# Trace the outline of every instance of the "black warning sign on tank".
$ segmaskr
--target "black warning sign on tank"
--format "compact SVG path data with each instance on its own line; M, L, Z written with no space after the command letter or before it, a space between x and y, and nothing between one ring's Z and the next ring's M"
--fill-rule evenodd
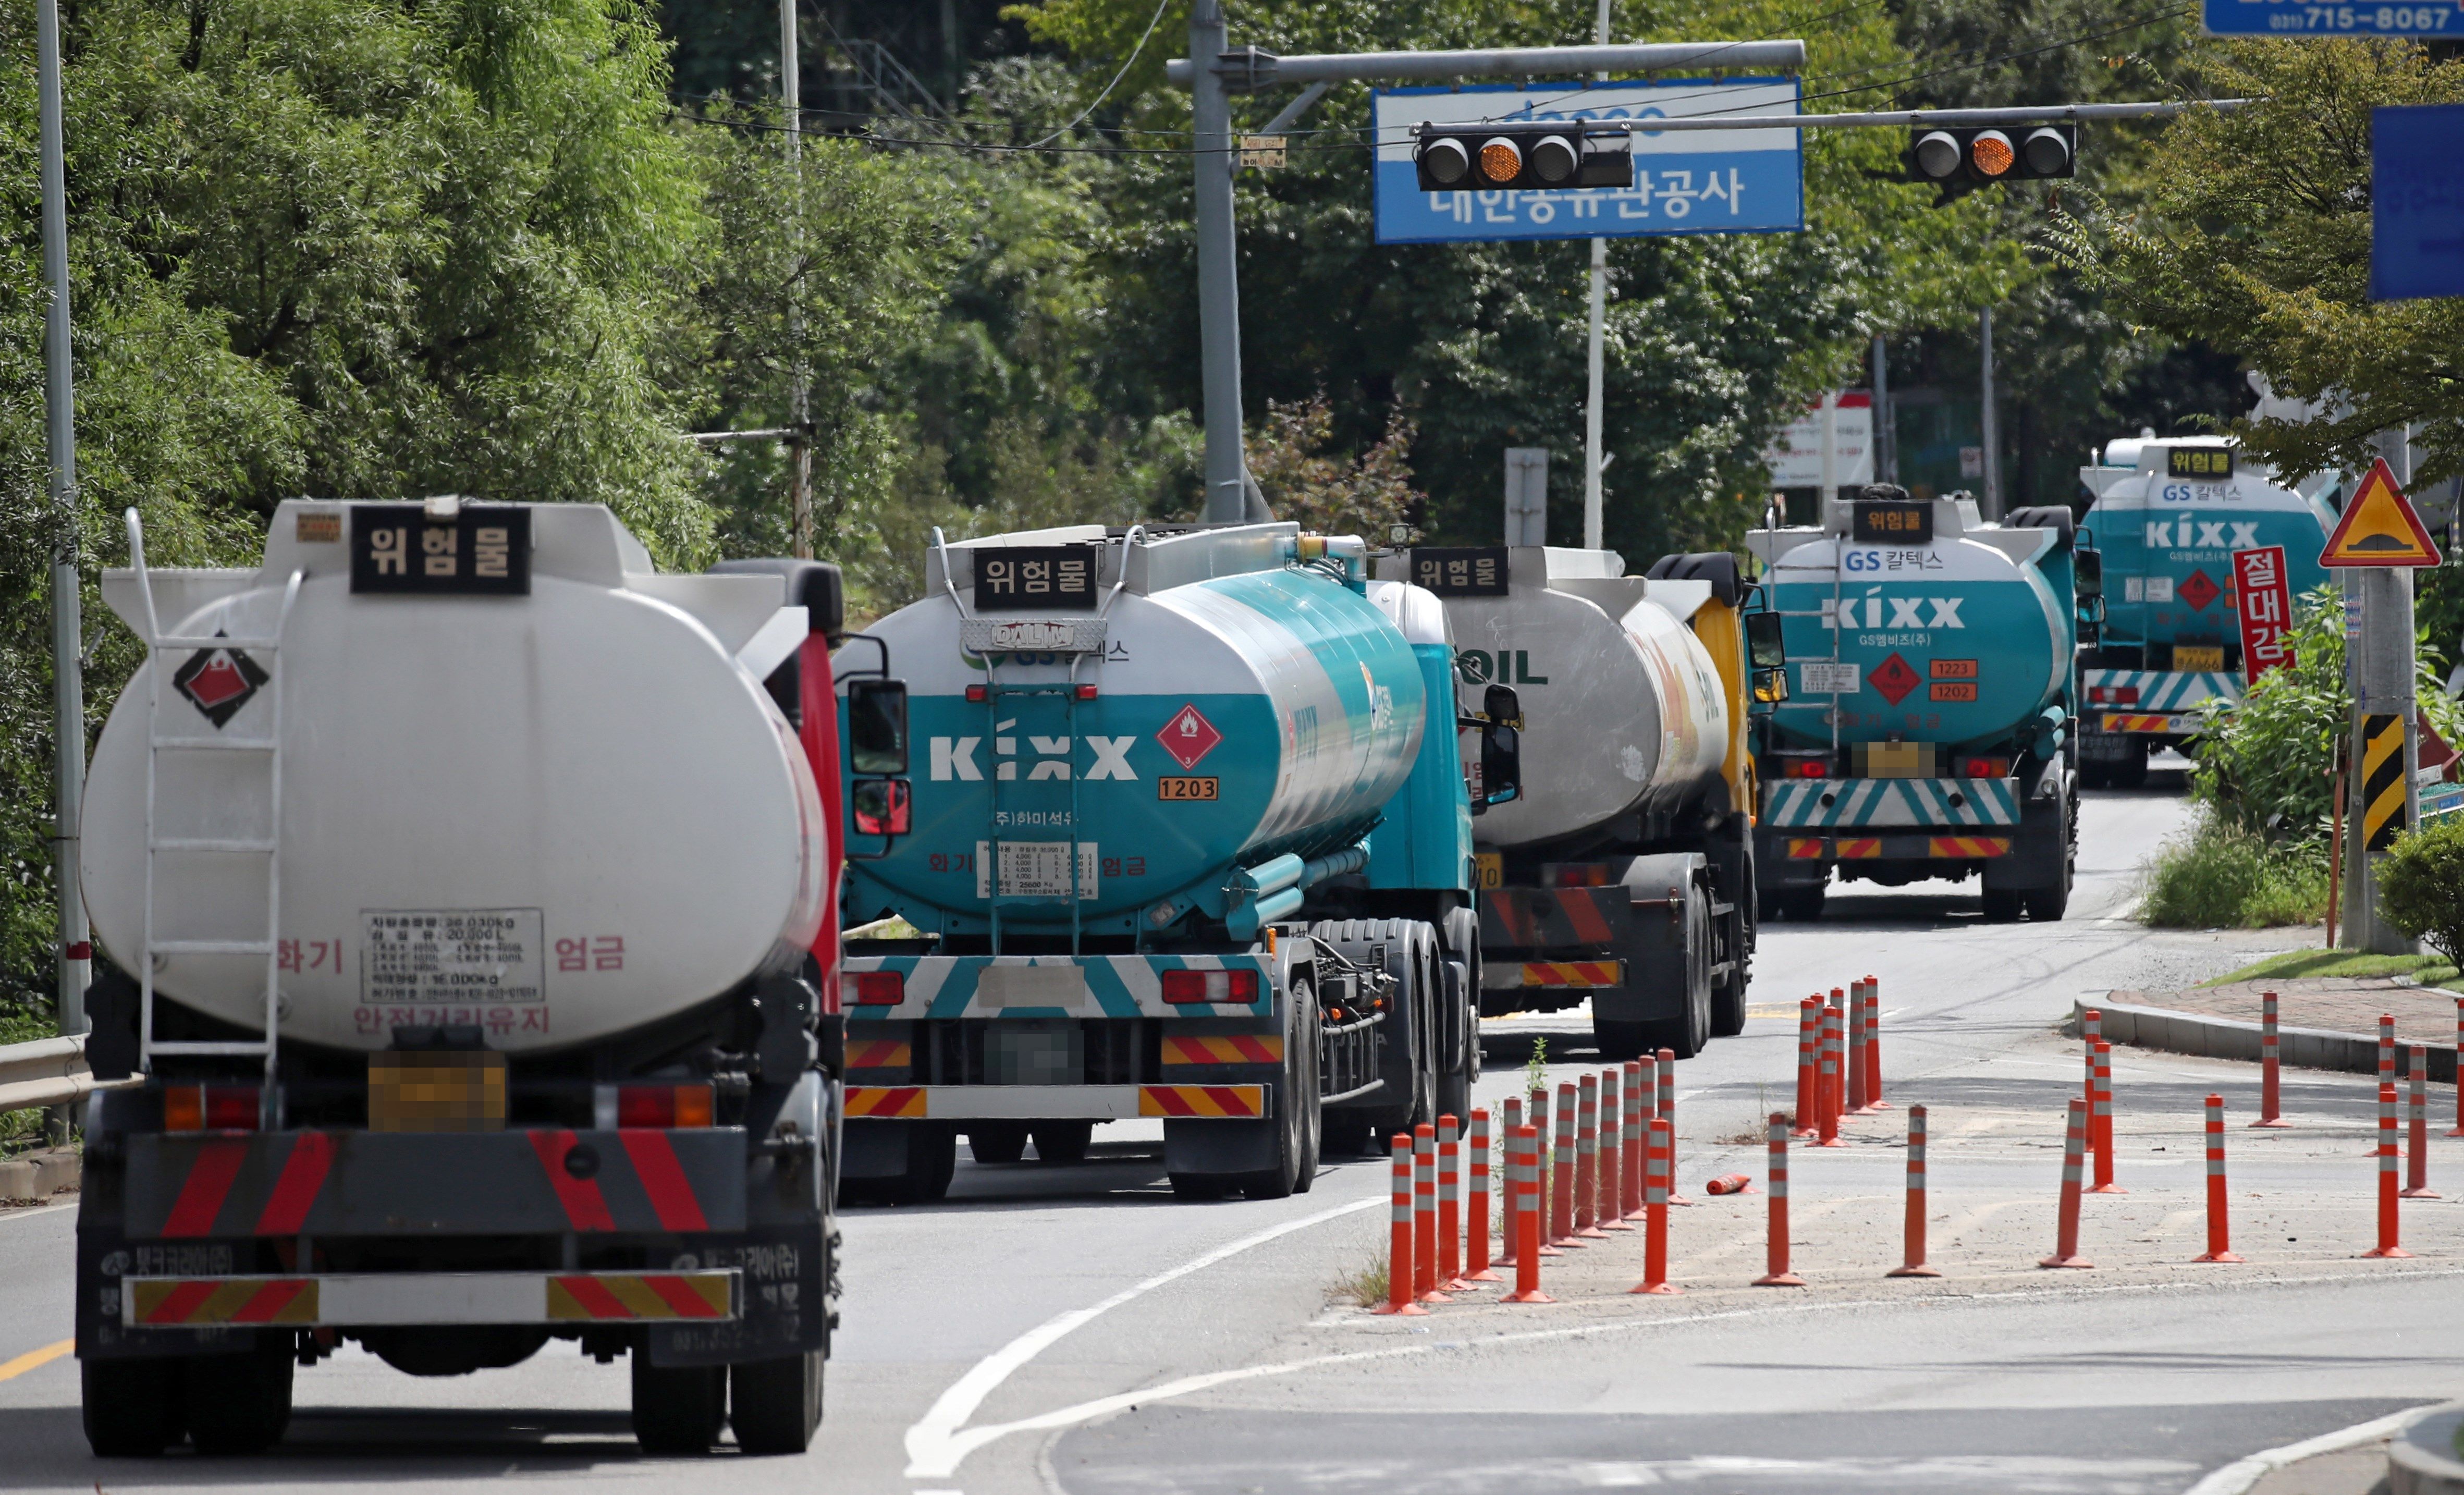
M1481 546L1473 547L1418 547L1411 552L1411 579L1414 583L1441 597L1504 597L1508 593L1508 552L1506 546Z
M2234 475L2234 451L2231 446L2179 446L2167 448L2167 478L2215 481L2230 479Z
M985 611L1093 609L1097 604L1097 562L1101 548L1090 545L978 547L973 552L976 609Z
M529 595L531 540L529 510L517 506L463 506L451 517L432 517L424 507L407 505L354 505L351 510L351 593L442 595Z
M1859 543L1919 545L1930 543L1933 538L1933 507L1931 503L1881 500L1856 500L1852 508L1853 539Z

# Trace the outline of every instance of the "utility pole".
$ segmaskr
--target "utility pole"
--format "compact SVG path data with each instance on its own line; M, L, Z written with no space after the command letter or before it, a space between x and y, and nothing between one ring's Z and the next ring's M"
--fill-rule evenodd
M1229 97L1223 77L1214 67L1199 67L1193 77L1197 250L1201 334L1201 375L1205 443L1205 520L1209 523L1239 523L1247 516L1244 422L1242 400L1237 250ZM1189 24L1190 57L1212 60L1224 52L1224 21L1221 0L1195 0Z
M56 1017L62 1034L82 1034L88 1028L83 1003L92 954L79 880L81 802L84 779L84 707L81 673L80 526L77 487L64 172L64 140L59 24L56 0L37 0L40 183L44 273L50 293L45 328L47 443L55 530L51 579L55 693L55 825L54 840L58 922Z
M1590 240L1591 257L1589 283L1587 362L1588 376L1583 526L1583 547L1594 550L1604 549L1604 498L1602 483L1604 373L1604 319L1607 277L1606 238L1595 236ZM1612 0L1598 0L1594 44L1605 46L1609 41ZM1595 79L1606 82L1607 73L1595 73Z
M1998 462L1998 426L1994 382L1993 318L1990 304L1980 311L1981 421L1983 502L1981 511L1985 519L1997 522L2004 514Z
M1875 482L1895 485L1899 482L1897 463L1895 424L1890 412L1887 375L1886 342L1882 335L1877 334L1872 341L1872 363L1871 443L1875 467Z
M2348 671L2353 698L2347 778L2346 857L2349 885L2343 903L2343 943L2349 948L2383 954L2415 954L2415 943L2380 918L2376 873L2387 850L2369 846L2372 749L2369 728L2373 717L2391 718L2401 740L2400 760L2404 800L2400 826L2419 825L2418 740L2416 730L2414 580L2409 568L2373 566L2338 574L2350 577L2362 609L2358 640L2348 640ZM2381 433L2377 442L2399 489L2410 483L2409 428Z
M802 318L799 300L803 279L801 272L790 278L787 313L790 348L790 426L795 433L789 440L791 462L791 555L807 560L813 555L813 519L811 496L811 432L807 376L801 351ZM781 60L781 93L785 128L785 145L796 193L791 241L799 261L802 253L801 107L800 57L796 0L780 0Z

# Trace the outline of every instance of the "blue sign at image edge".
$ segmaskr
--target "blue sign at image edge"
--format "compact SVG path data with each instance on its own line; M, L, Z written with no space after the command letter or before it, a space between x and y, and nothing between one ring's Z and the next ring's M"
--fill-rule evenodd
M2464 104L2379 107L2372 112L2372 237L2369 298L2374 301L2464 297L2464 161L2458 158L2457 143L2464 141Z
M2207 34L2218 36L2396 36L2464 37L2464 7L2452 0L2431 0L2428 3L2312 4L2301 0L2203 0L2202 28ZM2383 13L2388 18L2386 25L2375 24Z

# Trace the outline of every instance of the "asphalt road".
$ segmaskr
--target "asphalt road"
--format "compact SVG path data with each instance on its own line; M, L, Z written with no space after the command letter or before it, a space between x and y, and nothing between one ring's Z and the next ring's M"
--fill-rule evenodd
M1176 1204L1160 1173L1156 1132L1108 1128L1084 1166L961 1166L947 1204L848 1215L847 1297L822 1442L805 1460L721 1459L732 1488L935 1492L1588 1488L2179 1491L2232 1459L2464 1391L2454 1279L2442 1267L2364 1282L2286 1272L2200 1283L2020 1283L2021 1290L1901 1297L1864 1288L1783 1303L1705 1296L1682 1310L1499 1320L1497 1308L1404 1327L1333 1304L1338 1285L1372 1261L1382 1234L1383 1161L1331 1160L1309 1195L1272 1203ZM1937 1104L2054 1109L2074 1081L2046 1036L2078 993L2195 981L2293 942L2286 934L2156 934L2123 920L2139 863L2184 818L2177 784L2160 776L2149 791L2088 798L2078 894L2059 925L1983 926L1971 885L1836 892L1820 924L1766 928L1752 1000L1775 1012L1681 1069L1690 1176L1721 1137L1789 1098L1795 999L1871 973L1882 981L1891 1083ZM96 1462L78 1434L75 1361L62 1357L8 1374L8 1359L67 1337L71 1210L52 1209L0 1220L0 1489L471 1484L482 1480L597 1478L652 1490L706 1486L712 1462L642 1458L627 1434L626 1374L561 1346L511 1370L416 1381L351 1350L300 1375L292 1435L265 1459ZM1492 1025L1485 1099L1503 1097L1542 1037L1557 1070L1594 1062L1580 1022L1519 1020ZM2188 1060L2167 1069L2188 1093L2242 1077ZM1895 1188L1896 1163L1879 1150L1859 1173Z

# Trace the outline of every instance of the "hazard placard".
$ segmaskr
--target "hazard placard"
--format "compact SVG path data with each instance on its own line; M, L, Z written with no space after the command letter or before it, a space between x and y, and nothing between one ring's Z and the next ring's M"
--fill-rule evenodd
M2425 526L2397 484L2384 458L2375 463L2349 502L2319 560L2322 567L2404 566L2435 566L2441 562L2440 553Z

